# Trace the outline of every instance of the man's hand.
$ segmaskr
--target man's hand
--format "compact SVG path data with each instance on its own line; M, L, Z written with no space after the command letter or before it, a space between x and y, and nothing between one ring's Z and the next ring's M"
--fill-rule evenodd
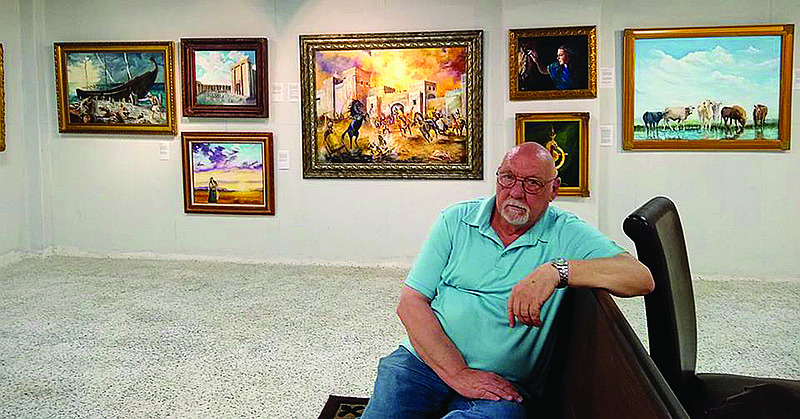
M507 314L510 327L514 327L517 319L524 325L541 327L540 311L545 302L554 291L559 280L559 276L557 270L550 263L540 266L530 274L522 280L513 288L507 304Z
M521 402L522 398L510 382L504 378L496 374L490 372L466 368L461 370L446 381L448 385L461 395L470 399L483 399L497 401L501 399L512 401Z

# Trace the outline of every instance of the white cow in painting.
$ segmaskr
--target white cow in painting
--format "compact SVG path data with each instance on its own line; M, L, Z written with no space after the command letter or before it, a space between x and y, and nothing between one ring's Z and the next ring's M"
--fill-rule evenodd
M714 119L713 101L709 100L705 100L697 106L697 114L699 119L701 123L701 129L706 130L710 130Z
M691 115L695 108L694 106L688 106L686 107L668 107L664 109L664 117L665 125L670 128L674 131L676 126L680 127L683 122ZM671 125L670 124L671 121L677 121L675 124Z

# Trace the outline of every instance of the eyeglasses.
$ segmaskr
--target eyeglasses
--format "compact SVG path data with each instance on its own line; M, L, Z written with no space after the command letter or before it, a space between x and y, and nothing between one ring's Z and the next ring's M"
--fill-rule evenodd
M513 188L517 181L521 181L523 190L527 193L535 195L541 193L545 186L547 184L557 178L557 176L545 181L541 181L531 177L525 178L519 178L508 172L499 173L499 171L496 173L498 186L499 185L504 188Z

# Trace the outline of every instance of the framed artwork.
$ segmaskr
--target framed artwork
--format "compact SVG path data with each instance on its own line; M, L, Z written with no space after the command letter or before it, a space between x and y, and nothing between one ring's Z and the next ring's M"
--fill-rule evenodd
M794 25L764 25L749 26L649 29L625 29L624 38L623 150L786 150L790 149L792 64Z
M320 35L300 35L301 100L303 135L303 178L405 178L482 179L483 111L482 106L482 30L465 31Z
M180 135L182 139L183 160L184 207L186 213L211 213L234 214L275 215L273 147L272 132L227 132L223 133L203 132L184 132Z
M558 195L589 197L588 176L589 163L588 130L589 113L581 112L578 113L519 113L515 115L516 139L517 145L527 142L537 142L549 150L553 157L561 182Z
M6 147L5 134L5 104L4 100L5 96L4 83L4 53L3 46L4 45L0 44L0 152L5 151Z
M173 42L83 42L78 43L54 43L54 49L59 132L66 133L144 134L177 135L175 108Z
M597 56L596 27L592 26L532 29L509 29L509 95L511 100L595 98L597 94L597 71L596 66Z
M183 103L183 115L189 117L268 118L267 42L266 38L222 39L183 38L181 42L181 64Z

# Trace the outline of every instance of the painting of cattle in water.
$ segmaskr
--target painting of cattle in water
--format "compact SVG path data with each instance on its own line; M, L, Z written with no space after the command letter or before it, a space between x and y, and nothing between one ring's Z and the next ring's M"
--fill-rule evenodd
M657 29L626 29L624 35L625 57L625 77L623 101L623 149L637 149L712 150L718 149L759 150L767 149L788 150L790 146L793 25Z
M173 47L171 42L137 42L133 43L54 43L59 132L95 133L177 134L174 105L173 64Z
M181 136L183 145L183 168L185 213L217 213L275 215L272 133L246 132L215 133L207 132L183 132Z
M267 38L244 38L240 39L224 38L183 38L181 42L181 61L183 104L183 115L189 117L218 117L263 118L268 116L267 89Z
M335 35L301 35L301 93L304 177L309 178L433 178L482 179L482 31L436 32Z

